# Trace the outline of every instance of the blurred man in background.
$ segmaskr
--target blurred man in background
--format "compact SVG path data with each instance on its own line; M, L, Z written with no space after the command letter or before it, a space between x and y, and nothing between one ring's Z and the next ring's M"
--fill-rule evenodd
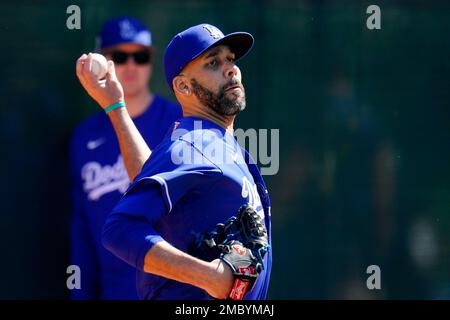
M71 294L72 299L137 299L135 269L114 256L101 245L101 231L106 218L139 171L141 166L133 166L134 162L142 164L147 159L132 159L134 155L126 152L121 155L121 150L112 125L106 113L102 110L80 124L72 136L70 152L71 165L73 213L71 224L71 264L80 266L81 274L81 289L72 289ZM128 113L150 149L158 145L173 122L183 115L178 104L172 103L151 92L149 85L153 69L153 51L151 33L141 21L130 17L119 17L108 21L104 24L97 39L97 49L109 60L114 60L116 74L123 88Z

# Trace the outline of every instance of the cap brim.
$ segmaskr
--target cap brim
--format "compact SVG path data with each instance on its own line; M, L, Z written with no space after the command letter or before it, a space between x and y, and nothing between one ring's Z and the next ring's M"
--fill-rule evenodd
M213 46L222 45L229 45L230 49L235 55L235 61L245 56L249 52L252 47L254 43L254 39L252 35L248 33L244 32L234 32L236 33L231 33L227 35L223 38L216 42Z
M191 61L197 58L204 53L210 49L219 45L225 45L229 46L231 51L235 54L235 61L236 61L245 56L249 52L252 47L254 43L254 39L252 35L246 32L234 32L236 33L231 33L225 36L221 39L203 50L194 57L193 57Z

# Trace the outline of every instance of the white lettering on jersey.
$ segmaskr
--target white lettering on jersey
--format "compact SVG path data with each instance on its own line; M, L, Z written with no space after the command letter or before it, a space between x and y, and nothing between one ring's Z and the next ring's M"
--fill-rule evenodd
M263 220L264 218L264 212L260 198L258 193L256 184L250 182L246 176L243 176L242 181L242 190L241 194L243 198L248 198L248 204L260 215Z
M86 163L81 170L81 177L84 182L83 189L88 195L88 200L96 201L105 194L116 190L122 193L126 191L130 183L124 164L122 156L120 154L117 161L113 166L107 165L103 166L99 163L94 161Z

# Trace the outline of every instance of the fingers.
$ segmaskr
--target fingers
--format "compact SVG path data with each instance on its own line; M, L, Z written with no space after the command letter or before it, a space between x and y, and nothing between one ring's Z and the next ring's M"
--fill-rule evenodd
M89 87L94 87L99 85L97 77L91 72L92 62L92 55L90 52L88 55L84 54L77 60L76 67L76 73L82 85L86 88L86 86Z
M80 81L81 82L83 83L84 82L83 67L84 63L85 63L87 56L88 55L84 54L83 55L79 57L76 63L76 74Z
M85 90L102 108L118 101L123 101L124 99L123 89L115 74L114 62L108 60L108 71L106 77L106 79L100 80L91 72L91 68L93 59L92 54L84 54L79 57L76 63L76 73L79 80Z
M89 53L87 56L83 65L83 71L84 77L89 84L93 86L94 86L98 85L98 80L96 76L91 72L92 66L92 62L93 56L92 58L92 53Z
M114 62L112 60L108 60L108 69L106 77L106 81L108 81L115 80L116 78Z

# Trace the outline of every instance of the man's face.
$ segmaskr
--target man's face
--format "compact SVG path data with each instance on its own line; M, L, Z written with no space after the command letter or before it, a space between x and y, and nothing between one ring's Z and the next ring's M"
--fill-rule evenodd
M204 105L212 109L219 114L225 116L236 115L246 107L245 91L241 81L241 74L239 69L234 62L234 55L227 46L218 46L212 48L190 63L183 72L190 80L191 87L195 97Z
M107 59L114 61L116 74L123 87L126 96L133 96L138 94L144 90L148 90L149 82L152 74L151 53L148 47L135 44L121 44L104 50L104 54ZM150 60L146 59L150 56ZM133 56L129 54L135 54Z

